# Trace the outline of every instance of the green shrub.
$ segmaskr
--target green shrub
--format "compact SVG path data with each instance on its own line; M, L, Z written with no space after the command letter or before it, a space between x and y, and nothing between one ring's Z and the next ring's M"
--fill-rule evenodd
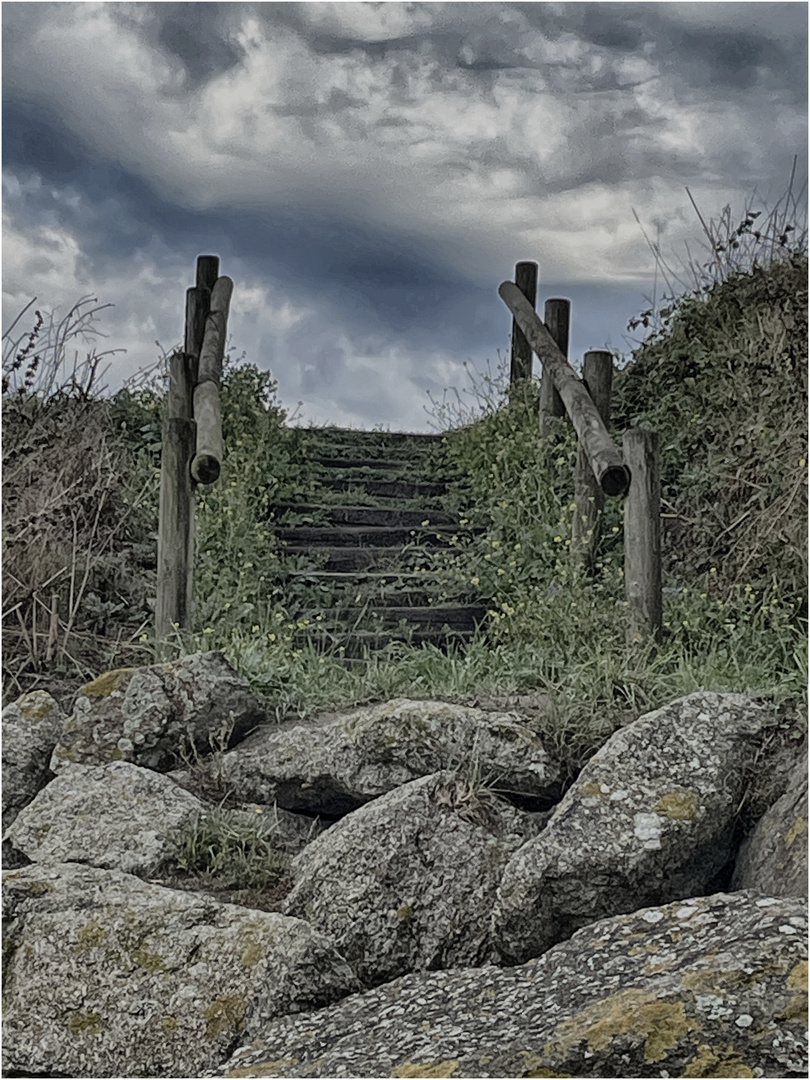
M689 296L672 306L668 328L644 345L616 379L614 413L618 427L642 426L660 432L662 488L665 512L664 553L669 574L687 583L712 573L709 586L712 596L721 600L747 584L763 598L775 592L798 607L807 590L806 535L807 509L807 254L796 253L766 268L758 266L746 274L735 274L700 297Z

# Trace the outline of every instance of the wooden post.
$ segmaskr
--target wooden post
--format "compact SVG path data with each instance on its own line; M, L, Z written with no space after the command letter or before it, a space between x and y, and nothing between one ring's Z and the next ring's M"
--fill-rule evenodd
M533 355L531 348L518 324L513 318L512 327L509 393L510 401L514 401L517 387L520 382L531 378ZM515 283L534 310L536 299L538 271L537 262L523 261L515 265Z
M186 378L190 393L193 394L193 389L197 382L198 376L199 357L203 341L206 319L210 305L210 290L202 287L188 289L186 295L186 325L185 332ZM188 407L190 416L193 410L192 398L190 396Z
M576 505L572 526L572 556L575 564L584 570L592 570L595 553L599 543L605 495L600 485L596 481L582 446L578 444L574 480L574 501ZM611 353L606 351L589 351L584 354L583 371L583 382L608 432L610 424L610 405L613 371L613 358Z
M197 426L196 449L191 466L192 477L198 482L209 484L215 482L220 475L223 452L220 401L219 395L228 311L233 288L233 281L227 277L219 277L211 293L211 306L206 320L204 337L198 365L198 380L193 392L193 411Z
M196 424L193 418L193 396L211 290L218 274L219 260L217 256L199 256L196 267L196 287L186 291L184 351L171 356L166 418L163 423L159 513L157 588L155 626L158 656L167 656L166 640L176 626L184 631L190 629L193 596L194 510L194 487L190 466L196 444Z
M571 304L567 299L555 298L546 300L544 308L544 323L563 356L567 361L569 347ZM547 373L544 366L540 392L540 414L541 432L545 435L551 435L557 426L555 421L565 416L565 406L554 384L553 378Z
M625 583L629 612L627 635L629 643L660 641L662 625L662 592L661 569L659 440L657 433L635 428L625 432L623 439L624 456L631 473L631 481L624 505Z
M196 287L212 290L219 275L219 257L214 255L198 256L196 267Z
M515 316L533 350L541 359L545 371L550 374L580 441L583 445L591 468L602 490L609 495L624 495L630 481L630 476L619 451L610 438L601 417L582 382L570 366L549 332L520 292L512 282L503 282L499 288L499 294Z
M175 626L187 631L191 618L193 553L193 485L189 469L189 462L194 451L196 426L193 420L181 417L167 417L163 423L163 435L160 490L156 611L156 635L159 655L165 655L165 642Z

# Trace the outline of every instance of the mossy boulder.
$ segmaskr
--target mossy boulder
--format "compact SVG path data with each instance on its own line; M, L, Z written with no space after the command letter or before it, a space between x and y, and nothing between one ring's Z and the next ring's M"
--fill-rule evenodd
M175 662L138 668L124 668L106 672L80 689L70 716L66 721L50 762L54 773L69 764L106 765L115 761L128 761L149 768L167 772L181 762L228 746L266 719L265 712L246 680L233 669L222 652L215 651L187 656Z
M806 748L789 777L785 793L767 810L742 848L736 864L732 884L734 888L747 889L768 895L808 896L808 756Z
M734 856L735 825L746 773L754 762L758 737L769 717L767 710L749 698L737 694L693 693L646 715L618 730L591 758L553 812L545 831L516 852L503 874L493 919L495 937L505 962L524 961L538 955L590 922L648 905L703 894Z
M65 717L57 702L45 691L34 691L23 695L3 710L2 719L2 825L4 834L24 807L30 803L37 793L53 776L49 766L52 753L60 734Z
M325 1005L358 989L355 977L328 940L301 921L275 913L247 909L157 886L120 872L67 863L22 868L3 875L4 923L6 930L3 1042L5 1072L83 1077L197 1076L218 1066L236 1042L255 1033L277 1015Z
M561 792L561 769L533 730L515 714L490 712L440 701L421 701L399 698L374 706L263 730L223 757L222 780L240 792L243 798L263 803L276 802L284 808L338 817L412 780L447 768L477 771L508 791L533 798L554 800Z
M292 862L294 886L284 903L284 912L304 919L331 937L365 985L370 986L410 971L483 964L495 960L489 925L497 887L508 859L519 846L540 832L546 816L526 813L499 799L492 790L474 786L460 774L441 772L412 781L350 813L314 840Z

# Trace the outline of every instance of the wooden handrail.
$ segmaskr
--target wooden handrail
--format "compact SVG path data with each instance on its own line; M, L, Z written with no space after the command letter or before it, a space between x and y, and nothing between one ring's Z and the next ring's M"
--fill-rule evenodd
M544 372L549 374L563 402L598 483L605 494L613 496L624 495L630 486L630 473L619 450L610 437L600 415L582 381L568 363L547 328L517 286L512 281L505 281L499 287L498 293L510 311L529 344L542 363Z
M198 256L196 271L196 286L186 291L184 349L173 354L170 360L170 375L166 417L163 423L158 540L158 565L155 622L158 655L169 655L173 648L167 640L175 629L182 631L190 630L193 598L194 522L194 498L196 483L213 483L219 477L223 455L220 395L220 387L227 321L233 283L229 277L218 277L219 260L218 256Z
M227 321L233 286L233 282L227 275L217 278L211 293L210 308L206 319L204 336L199 358L197 381L193 391L193 414L196 425L196 450L191 466L191 476L199 483L212 484L220 475L223 452L220 395L220 387Z

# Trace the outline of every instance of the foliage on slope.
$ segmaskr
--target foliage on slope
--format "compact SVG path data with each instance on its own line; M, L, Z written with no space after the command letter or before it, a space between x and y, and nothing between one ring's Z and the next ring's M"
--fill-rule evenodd
M796 252L788 258L735 275L710 289L706 296L687 296L669 309L667 325L644 344L615 381L614 406L615 427L643 426L658 431L661 439L662 496L665 501L664 553L669 572L686 583L711 573L716 595L727 595L737 586L799 598L806 595L807 449L807 255Z

